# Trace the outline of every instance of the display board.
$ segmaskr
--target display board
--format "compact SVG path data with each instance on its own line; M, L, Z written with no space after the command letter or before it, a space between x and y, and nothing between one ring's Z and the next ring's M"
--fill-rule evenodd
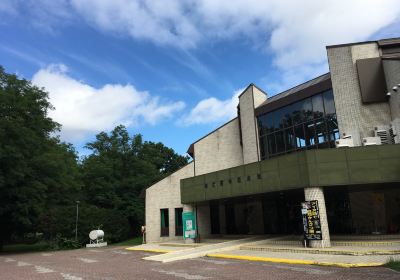
M192 239L196 238L196 220L195 213L193 212L184 212L182 213L183 225L183 235L184 239L190 238Z
M319 211L318 201L317 200L314 200L310 201L302 202L302 207L301 212L302 210L303 224L304 236L306 240L322 240L322 235L320 218Z

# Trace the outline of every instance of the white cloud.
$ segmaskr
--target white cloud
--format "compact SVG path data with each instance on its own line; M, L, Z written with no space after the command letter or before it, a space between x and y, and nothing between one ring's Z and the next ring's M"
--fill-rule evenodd
M119 124L123 124L127 126L135 126L142 122L153 125L162 120L170 117L175 113L183 109L185 105L182 101L174 102L161 102L160 98L156 96L151 96L147 91L139 91L131 85L107 84L100 88L96 88L82 82L74 79L68 75L68 70L66 66L62 64L56 64L40 70L33 76L32 82L37 85L45 88L49 93L50 101L56 109L49 112L50 117L62 124L62 130L61 135L64 140L69 141L78 141L91 134L105 130L109 130Z
M180 125L187 126L197 124L201 124L216 123L226 121L236 116L237 114L238 97L244 89L239 90L235 91L232 97L223 101L213 97L204 99L197 103L197 105L187 114L180 118L177 122Z

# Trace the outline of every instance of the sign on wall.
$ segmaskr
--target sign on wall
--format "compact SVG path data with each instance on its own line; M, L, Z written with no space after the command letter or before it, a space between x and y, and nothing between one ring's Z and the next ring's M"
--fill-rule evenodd
M183 233L184 239L190 238L192 239L196 238L196 220L194 212L184 212L182 213L183 225Z
M302 202L302 207L303 227L305 239L310 240L322 240L322 235L320 218L319 211L318 201L317 200L314 200L310 201Z

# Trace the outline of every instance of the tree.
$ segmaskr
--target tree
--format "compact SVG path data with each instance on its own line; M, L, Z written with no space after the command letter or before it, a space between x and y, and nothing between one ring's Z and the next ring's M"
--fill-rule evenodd
M76 180L77 167L76 162L76 155L71 146L62 143L52 135L59 130L60 125L47 116L52 107L48 100L48 94L43 90L33 85L25 79L19 79L16 75L6 74L0 65L0 197L0 246L12 236L20 236L25 233L34 232L38 229L39 218L51 201L55 203L66 200L66 194L72 189L80 187Z
M108 209L112 209L129 222L131 233L138 233L141 224L143 224L144 212L144 202L140 195L142 191L156 181L168 175L187 164L188 158L177 154L171 149L166 147L161 143L143 142L141 134L130 137L124 126L118 126L108 134L104 132L98 134L95 141L85 145L93 152L83 162L82 168L83 170L84 191L87 202L98 207ZM116 236L118 234L110 233Z

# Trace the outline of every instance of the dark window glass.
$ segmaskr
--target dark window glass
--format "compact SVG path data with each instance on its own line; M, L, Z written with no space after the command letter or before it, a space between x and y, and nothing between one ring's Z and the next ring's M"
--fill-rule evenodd
M268 145L267 141L267 137L266 136L262 136L261 138L260 136L260 154L262 159L265 159L267 155L268 150L267 149L267 145Z
M175 235L178 236L182 236L183 234L183 227L182 218L183 208L175 208Z
M305 137L303 128L303 124L295 126L294 132L295 130L296 143L296 147L299 149L304 148L306 143L305 141Z
M291 105L284 107L280 109L281 113L280 112L281 120L281 128L285 128L291 126L292 126L292 120L293 106Z
M276 147L275 136L274 134L270 134L267 136L268 148L268 154L271 155L275 154L276 152Z
M322 118L315 121L316 127L316 136L317 140L318 148L325 148L329 147L329 137L327 131L325 119Z
M325 113L328 117L329 116L336 114L336 112L335 107L333 94L332 90L330 90L328 91L323 93L324 105L325 109Z
M160 209L160 220L161 232L161 236L169 236L169 216L168 209Z
M257 119L258 127L259 131L259 135L264 135L267 131L267 124L266 117L267 117L265 114L260 116Z
M277 151L275 152L280 153L284 153L285 151L284 131L282 130L277 132L276 131L275 136Z
M285 129L284 134L285 132L285 137L286 151L291 151L297 148L296 147L296 146L294 134L293 127L289 127L291 128Z
M267 131L267 133L270 133L274 131L275 129L275 112L271 112L267 114L266 115Z
M313 119L320 118L324 117L324 111L323 98L321 94L319 94L312 97L313 114Z
M315 125L313 121L310 122L306 123L305 123L304 127L305 131L305 139L306 145L307 147L312 146L313 146L316 144L315 137Z
M331 116L333 117L327 119L327 125L329 134L330 146L331 148L335 147L335 140L339 139L340 138L339 133L337 121L335 116Z
M260 151L261 159L265 159L275 155L290 152L297 149L302 149L325 148L334 147L335 140L339 138L339 132L336 119L335 108L332 89L294 103L258 117L260 146Z

